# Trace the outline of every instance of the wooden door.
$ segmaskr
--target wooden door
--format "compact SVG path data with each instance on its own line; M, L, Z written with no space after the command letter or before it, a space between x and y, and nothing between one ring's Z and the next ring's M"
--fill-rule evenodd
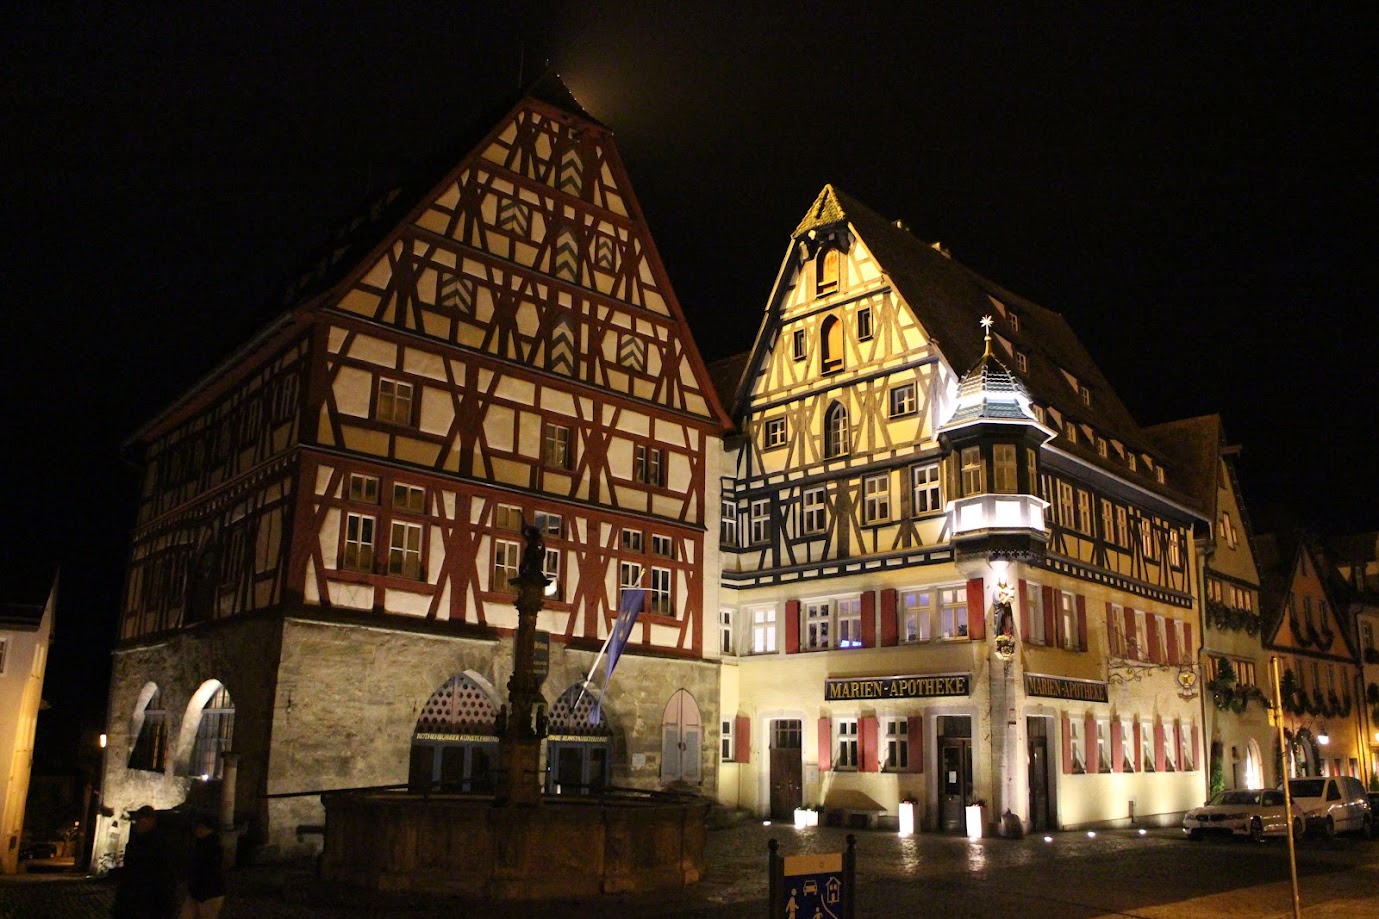
M1029 811L1032 832L1050 829L1051 823L1049 784L1050 774L1048 759L1047 719L1040 717L1031 717L1027 719Z
M793 820L795 809L802 807L802 721L785 719L772 722L770 756L770 815L773 820Z

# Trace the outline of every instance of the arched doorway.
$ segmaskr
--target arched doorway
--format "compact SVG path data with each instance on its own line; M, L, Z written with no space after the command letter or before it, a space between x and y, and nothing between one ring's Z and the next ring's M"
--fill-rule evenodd
M1254 739L1249 739L1246 744L1245 751L1244 774L1244 787L1251 789L1261 789L1265 787L1263 771L1263 762L1260 747Z
M211 679L204 682L193 695L187 707L178 744L178 773L210 781L219 780L224 772L221 754L233 750L235 706L229 691L219 680Z
M596 711L594 689L576 684L566 689L551 707L547 727L547 750L546 789L548 793L585 795L599 793L607 787L612 753L611 730L600 706Z
M702 780L701 760L703 731L699 707L688 691L681 689L673 694L664 711L662 725L662 757L660 778L663 784L676 782L697 783Z
M497 709L490 692L468 673L461 673L454 676L432 694L423 708L413 735L409 769L409 788L414 791L471 792L491 792L495 786L499 763L496 724Z

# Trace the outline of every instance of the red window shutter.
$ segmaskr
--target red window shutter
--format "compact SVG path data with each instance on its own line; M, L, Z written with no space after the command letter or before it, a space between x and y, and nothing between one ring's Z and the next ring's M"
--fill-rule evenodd
M1122 724L1120 718L1111 721L1110 731L1111 761L1112 773L1122 773L1124 739L1122 735Z
M751 739L751 718L747 715L737 715L735 721L735 734L734 761L740 763L748 763L750 759Z
M908 719L907 735L908 741L908 770L912 773L924 773L924 745L923 722L922 716L913 716Z
M1062 736L1062 761L1061 770L1064 775L1072 774L1073 768L1070 723L1069 717L1065 714L1061 716Z
M1156 772L1163 772L1165 768L1165 733L1163 724L1160 719L1155 719L1154 726L1155 764Z
M1185 663L1192 663L1196 658L1195 649L1193 645L1193 636L1191 623L1184 623L1184 639L1186 647L1179 652L1182 654L1181 660ZM1193 761L1196 762L1195 756Z
M821 772L831 770L832 746L831 720L827 717L818 719L817 729L818 733L818 767Z
M1158 632L1160 625L1160 617L1156 614L1146 614L1148 650L1148 660L1152 663L1164 663L1160 658Z
M1050 585L1042 588L1044 602L1043 609L1045 628L1044 632L1046 645L1057 645L1056 622L1058 618L1055 601L1056 593Z
M1107 643L1108 653L1113 657L1122 655L1123 651L1117 646L1116 637L1116 631L1118 623L1115 622L1115 617L1112 603L1106 600L1106 621Z
M878 739L878 719L872 715L860 719L859 728L860 762L861 772L879 772Z
M785 652L791 654L799 652L800 620L800 600L788 600L786 604L785 621L786 632L785 645Z
M1182 769L1183 763L1181 754L1183 749L1182 726L1180 721L1175 720L1173 724L1173 732L1169 741L1175 754L1175 759L1180 772Z
M1098 772L1100 767L1095 718L1090 712L1084 715L1084 752L1086 772L1090 774Z
M1145 764L1143 759L1142 724L1138 720L1134 722L1133 731L1133 740L1134 744L1133 753L1137 771L1143 772L1145 768Z
M1143 660L1144 650L1136 645L1133 655L1129 652L1129 643L1136 640L1135 621L1134 610L1128 606L1123 608L1125 628L1125 636L1127 644L1127 656Z
M865 648L876 647L876 591L868 590L861 593L860 604L861 626L861 645Z
M889 588L881 591L880 605L881 609L880 634L880 644L884 646L895 646L898 642L897 593L895 589Z
M1192 757L1194 769L1201 770L1199 734L1194 720L1190 725L1191 737L1191 742L1193 753Z
M1165 618L1162 623L1166 633L1168 658L1167 663L1173 663L1179 660L1179 651L1176 630L1173 626L1174 620L1170 618Z
M966 588L967 600L968 636L970 640L978 641L985 640L985 621L984 583L982 578L968 579Z
M1078 651L1088 651L1088 633L1086 603L1085 597L1079 593L1076 597L1076 621L1078 644Z
M1018 600L1020 608L1020 637L1022 641L1028 642L1030 634L1030 621L1028 597L1028 586L1026 580L1020 579L1018 583Z

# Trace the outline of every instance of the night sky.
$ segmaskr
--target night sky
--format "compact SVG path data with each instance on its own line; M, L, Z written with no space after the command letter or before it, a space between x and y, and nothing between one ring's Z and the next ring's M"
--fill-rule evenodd
M1372 443L1375 340L1370 320L1377 281L1375 23L1289 7L1240 13L1241 4L1185 4L1105 15L964 4L757 4L750 12L680 3L546 5L316 2L203 10L202 5L13 3L0 13L4 331L4 566L62 565L59 634L49 671L40 753L66 748L74 724L100 724L137 481L119 445L272 314L282 289L341 222L376 192L450 144L550 60L586 108L611 128L701 351L711 360L749 347L792 230L824 183L832 182L1004 286L1065 315L1135 416L1145 424L1219 411L1242 454L1245 496L1261 529L1305 524L1327 534L1379 527Z

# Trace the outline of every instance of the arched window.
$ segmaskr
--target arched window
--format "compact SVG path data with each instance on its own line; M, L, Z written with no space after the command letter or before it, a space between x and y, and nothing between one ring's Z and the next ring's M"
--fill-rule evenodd
M461 673L453 676L429 697L417 721L412 741L409 771L409 787L415 790L435 789L451 792L478 792L491 790L494 786L499 763L498 752L497 709L491 690L484 686L471 674Z
M563 794L595 794L607 785L612 750L611 731L592 688L577 684L568 687L550 708L547 747L547 792Z
M662 747L661 782L666 783L679 781L696 783L702 780L701 762L703 730L699 708L693 697L682 688L673 694L664 711L662 726Z
M842 369L844 365L843 354L843 329L842 324L836 316L830 315L823 320L820 330L821 358L821 369L825 374Z
M815 264L816 296L822 297L837 290L839 283L839 268L840 262L838 250L830 246L821 250L816 257Z
M824 458L834 458L848 454L850 447L850 433L848 417L845 407L840 402L835 402L826 410L824 425Z
M167 738L166 712L161 699L161 692L155 683L150 682L142 689L135 711L131 727L131 735L135 737L128 761L128 768L160 772L165 769Z
M188 707L188 715L186 721L197 725L188 765L188 774L210 780L222 778L222 760L220 754L232 750L234 729L235 709L230 694L223 684L213 680L202 686ZM199 716L194 711L199 704Z

